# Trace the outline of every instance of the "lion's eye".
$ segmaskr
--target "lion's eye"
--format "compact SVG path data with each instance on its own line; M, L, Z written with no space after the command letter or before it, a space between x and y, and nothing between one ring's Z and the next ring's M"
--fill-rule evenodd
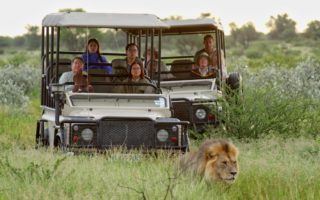
M234 164L237 164L237 161L233 161Z
M221 162L225 165L227 165L227 161L225 161Z

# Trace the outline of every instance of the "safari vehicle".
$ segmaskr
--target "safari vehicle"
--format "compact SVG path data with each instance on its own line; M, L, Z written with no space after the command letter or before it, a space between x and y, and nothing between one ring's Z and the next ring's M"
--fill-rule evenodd
M217 126L220 123L219 118L219 113L223 110L218 100L222 97L222 83L225 82L229 84L232 88L237 88L240 80L239 74L235 73L231 73L225 81L222 68L225 64L225 48L224 33L221 24L213 19L194 19L190 20L169 20L164 22L170 26L170 28L163 30L162 49L164 49L170 42L170 38L177 40L182 40L181 45L176 47L184 50L185 55L173 56L171 55L162 57L162 61L171 68L168 72L161 72L163 78L161 80L161 88L164 94L170 95L171 101L173 106L174 116L182 120L190 121L196 131L203 132L207 125ZM208 78L192 78L190 72L196 67L194 61L194 56L197 51L203 48L203 37L209 34L215 39L216 56L217 64L216 77ZM191 47L184 44L197 37L199 43L198 46L191 43L191 45L197 46L190 52ZM172 76L166 76L163 74L169 74ZM193 37L192 39L188 38Z
M66 91L66 85L74 83L58 84L59 77L63 71L70 70L70 61L62 56L71 56L80 55L84 52L76 51L60 51L61 29L78 28L96 28L111 29L115 31L123 31L127 36L127 43L136 42L141 47L142 41L147 49L151 45L152 50L156 37L159 42L159 50L161 54L161 31L170 27L153 15L145 14L122 14L88 13L71 12L65 13L48 14L42 21L42 46L41 50L42 64L41 99L42 114L37 123L36 141L39 146L62 147L72 150L83 149L103 150L115 147L123 147L127 149L137 148L146 150L161 149L188 151L188 122L173 118L172 115L169 96L161 93L159 80L156 85L152 82L144 84L153 88L153 94L134 94L122 93L117 90L118 86L128 85L129 83L117 82L115 78L127 75L115 72L123 67L126 71L126 66L121 66L121 59L113 59L112 63L103 63L107 65L112 65L114 74L92 73L89 68L88 74L92 79L91 84L95 90L91 93L86 92L81 93ZM120 56L125 57L125 53L102 53L103 55ZM139 85L131 83L132 87Z

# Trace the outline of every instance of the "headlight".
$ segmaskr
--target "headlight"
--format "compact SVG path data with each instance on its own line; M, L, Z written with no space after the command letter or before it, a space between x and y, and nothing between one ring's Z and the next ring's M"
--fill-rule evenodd
M82 130L81 135L82 139L86 141L91 141L93 137L93 131L91 129L87 128L86 128Z
M157 139L162 142L164 142L168 139L169 135L168 131L167 131L163 129L162 129L158 131L157 134Z
M198 119L201 119L199 120L205 119L206 115L206 111L204 109L200 108L201 109L197 109L195 114Z

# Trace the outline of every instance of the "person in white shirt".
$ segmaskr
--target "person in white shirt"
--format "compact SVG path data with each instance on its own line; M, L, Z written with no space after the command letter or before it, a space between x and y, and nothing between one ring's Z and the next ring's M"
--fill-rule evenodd
M75 75L82 72L84 66L84 62L82 58L80 57L74 57L71 63L71 71L65 72L62 74L59 80L59 84L64 84L68 82L72 82L74 81L73 79ZM68 91L72 91L74 86L72 85L66 85L65 90Z

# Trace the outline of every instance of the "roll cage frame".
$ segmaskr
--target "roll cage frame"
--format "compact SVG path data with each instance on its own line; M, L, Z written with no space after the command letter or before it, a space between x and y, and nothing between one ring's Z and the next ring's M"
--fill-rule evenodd
M126 33L126 44L133 43L137 44L139 46L138 56L141 60L142 55L141 50L142 41L144 40L146 53L149 47L151 50L151 60L153 60L153 56L155 37L158 37L158 52L159 56L158 71L160 72L161 68L160 64L161 60L161 39L163 30L169 27L169 26L161 21L154 15L131 14L105 14L106 22L111 17L116 20L119 19L119 25L115 25L111 23L101 24L97 25L93 23L91 24L84 24L79 21L79 25L75 24L69 24L59 18L66 17L67 20L68 14L78 15L81 17L99 17L99 21L104 18L97 15L105 15L100 13L71 13L67 13L51 14L45 17L42 23L41 32L41 74L42 72L41 81L41 105L52 108L56 108L54 95L51 95L50 84L58 84L59 68L59 64L70 64L66 63L60 62L60 55L80 55L84 53L80 51L60 51L61 29L62 27L71 28L103 28L119 30L120 29ZM146 17L149 21L147 25L140 25L137 21L136 25L132 20L127 25L123 25L123 19L127 16L129 18L136 18L141 20L141 18ZM125 56L125 53L101 53L102 55ZM160 89L160 73L157 73L157 88ZM151 69L153 69L153 62L151 62ZM110 65L112 63L105 63ZM145 66L147 61L145 60Z
M170 28L162 31L163 36L167 36L174 35L172 36L181 35L204 34L214 34L215 36L214 38L216 43L217 55L218 67L220 75L220 84L222 81L222 69L221 50L223 50L224 58L225 60L226 58L225 41L225 35L223 29L223 28L220 22L215 21L215 19L204 19L181 20L168 20L163 22L167 23L170 27ZM193 61L194 55L189 55L187 56L169 56L160 58L163 60L170 59L186 59L191 58ZM169 63L167 64L171 64L173 63ZM185 71L180 71L183 72Z

